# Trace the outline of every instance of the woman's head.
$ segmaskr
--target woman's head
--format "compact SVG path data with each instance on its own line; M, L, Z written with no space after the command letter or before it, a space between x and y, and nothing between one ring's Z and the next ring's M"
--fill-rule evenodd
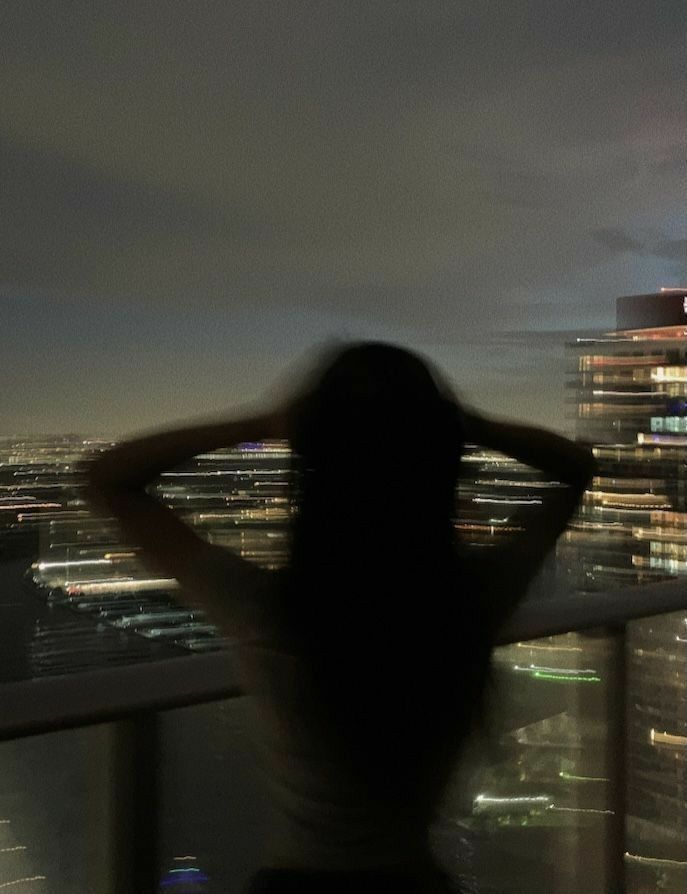
M432 549L431 541L448 529L453 509L454 489L462 446L459 409L449 390L419 357L399 347L381 343L359 343L342 349L321 364L304 396L294 406L291 421L291 438L300 474L300 519L296 526L294 546L317 550L321 558L333 559L343 550L364 552L368 562L371 550L382 555L395 544L425 552Z

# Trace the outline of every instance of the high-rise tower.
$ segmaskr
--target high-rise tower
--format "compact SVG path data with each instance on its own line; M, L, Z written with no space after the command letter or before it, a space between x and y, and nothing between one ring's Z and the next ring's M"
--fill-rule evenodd
M655 294L617 298L617 330L596 338L579 339L570 347L575 359L574 398L576 435L594 443L599 469L578 516L562 543L559 555L574 588L587 593L687 575L687 289L667 289ZM633 867L668 866L670 861L687 868L687 619L684 612L631 623L627 629L627 776L628 858Z

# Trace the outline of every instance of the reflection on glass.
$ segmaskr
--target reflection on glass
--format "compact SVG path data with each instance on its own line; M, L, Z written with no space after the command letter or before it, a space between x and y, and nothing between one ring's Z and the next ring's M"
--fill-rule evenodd
M195 856L188 855L174 857L174 864L162 877L159 888L160 892L165 892L169 891L173 894L209 894L209 878L198 866Z
M108 775L109 749L107 727L93 727L0 743L0 890L23 892L27 894L108 894L110 888L109 817L108 812L110 795Z
M613 871L609 850L617 820L613 769L608 740L608 701L613 683L615 647L612 638L570 634L506 646L495 651L489 713L472 740L447 796L435 835L441 860L464 882L471 880L475 890L493 890L517 894L539 890L607 892Z

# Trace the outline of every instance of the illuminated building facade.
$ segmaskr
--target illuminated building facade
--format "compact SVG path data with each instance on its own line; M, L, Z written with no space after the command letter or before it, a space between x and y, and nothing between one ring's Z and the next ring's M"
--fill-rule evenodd
M630 296L617 299L617 330L602 337L578 340L570 349L575 359L574 397L577 436L594 443L599 470L577 518L561 544L559 558L572 587L584 593L658 581L687 574L687 290L673 289L650 295ZM655 871L656 879L687 870L687 619L684 612L630 623L627 628L627 854L629 876Z

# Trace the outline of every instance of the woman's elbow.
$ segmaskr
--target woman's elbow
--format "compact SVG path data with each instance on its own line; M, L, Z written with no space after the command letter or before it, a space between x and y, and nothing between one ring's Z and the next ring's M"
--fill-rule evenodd
M588 487L597 471L597 465L591 445L585 444L578 444L578 456L571 485L575 490L579 492L580 497Z

